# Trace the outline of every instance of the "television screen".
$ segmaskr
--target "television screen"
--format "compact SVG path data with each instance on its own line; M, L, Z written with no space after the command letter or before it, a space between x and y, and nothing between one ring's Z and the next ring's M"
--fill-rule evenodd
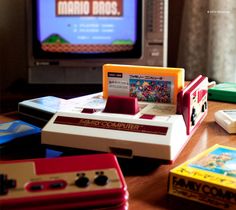
M141 56L141 8L140 1L136 0L36 0L34 4L35 10L34 16L35 30L34 39L37 44L34 49L34 54L41 58L58 58L62 57L65 58L108 57L122 57L137 58Z
M29 83L68 84L101 84L102 80L102 66L107 63L114 64L142 65L157 66L166 66L167 62L168 6L168 0L64 0L26 0L27 4L27 40Z

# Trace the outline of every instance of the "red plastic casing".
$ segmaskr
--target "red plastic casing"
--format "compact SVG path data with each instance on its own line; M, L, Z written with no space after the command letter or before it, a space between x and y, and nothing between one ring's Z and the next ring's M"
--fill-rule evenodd
M57 180L63 180L60 176L60 174L71 173L75 173L75 179L77 174L84 171L97 170L99 171L111 169L115 169L118 175L118 179L120 183L121 187L112 189L106 189L106 185L99 190L82 192L79 189L78 192L68 192L57 194L58 190L51 190L49 195L37 195L37 192L30 192L27 188L29 183L25 183L24 190L28 195L17 198L12 198L10 191L13 189L9 189L9 193L6 195L0 195L0 209L50 209L65 209L74 208L79 209L108 207L114 209L126 209L127 207L128 193L126 184L123 175L116 158L113 154L95 154L93 155L89 155L73 156L54 158L37 159L14 161L9 161L1 162L0 169L0 173L7 174L7 170L9 165L15 164L16 168L18 164L25 162L33 163L34 174L40 179L41 176L50 174L53 175L54 173ZM15 178L17 183L21 178L21 172L17 169ZM59 190L60 191L64 191L64 188ZM32 183L34 181L30 180L28 181Z
M183 90L178 93L177 100L177 114L182 114L185 122L186 126L187 135L191 135L199 126L200 124L207 114L208 107L207 106L208 84L208 78L204 76L200 75L196 78L186 86ZM197 114L193 114L193 110L195 110Z

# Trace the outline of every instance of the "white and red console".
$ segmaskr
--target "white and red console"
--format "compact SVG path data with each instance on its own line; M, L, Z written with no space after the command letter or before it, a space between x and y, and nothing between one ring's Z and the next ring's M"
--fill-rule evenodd
M57 112L46 125L42 130L42 143L44 144L76 148L107 152L111 152L119 156L130 158L137 156L142 157L161 159L171 161L175 160L178 155L207 114L207 91L208 81L207 77L199 76L186 87L182 87L183 75L182 69L170 69L166 68L162 71L159 67L156 72L154 67L144 68L133 66L107 65L108 69L105 69L105 77L107 80L104 87L105 93L100 93L78 98L73 101L73 106L64 110ZM173 84L178 84L178 88L173 88ZM122 94L122 90L125 90L125 94ZM115 92L118 95L111 95ZM142 68L143 72L139 73ZM178 91L181 86L181 91Z
M94 155L75 156L54 158L1 162L0 167L0 205L1 209L49 209L86 209L107 208L123 210L127 208L128 193L126 184L118 163L116 157L111 154L98 154Z

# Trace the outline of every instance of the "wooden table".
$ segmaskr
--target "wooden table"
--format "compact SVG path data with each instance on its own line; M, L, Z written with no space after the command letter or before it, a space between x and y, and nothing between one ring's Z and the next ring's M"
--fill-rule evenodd
M208 115L180 154L174 163L170 164L162 163L156 160L143 160L137 159L133 160L125 159L120 159L119 161L128 186L129 196L129 210L165 210L169 209L184 210L214 209L211 207L171 196L167 195L168 179L169 171L174 167L193 157L202 151L216 144L221 144L227 146L236 147L236 135L230 135L217 124L215 123L214 114L217 110L224 109L236 109L236 104L209 101L208 107L209 107ZM19 117L13 113L0 115L0 122L6 122Z

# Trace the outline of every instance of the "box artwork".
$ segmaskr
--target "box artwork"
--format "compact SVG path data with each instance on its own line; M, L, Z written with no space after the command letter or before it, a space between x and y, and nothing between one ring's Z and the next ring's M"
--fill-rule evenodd
M219 208L224 209L236 209L236 148L228 147L219 145L215 145L204 152L198 155L194 158L171 170L169 178L169 194L177 196L199 202Z

